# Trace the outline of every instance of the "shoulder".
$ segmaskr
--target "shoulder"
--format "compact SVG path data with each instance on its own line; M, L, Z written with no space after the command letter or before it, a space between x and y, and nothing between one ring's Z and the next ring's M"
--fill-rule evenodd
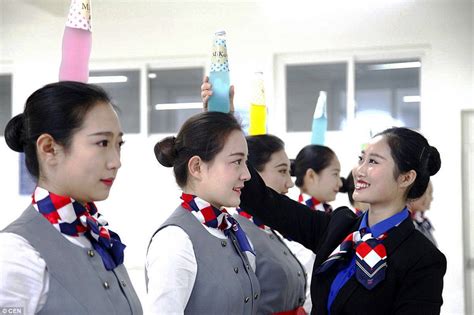
M32 263L36 265L45 265L45 261L41 258L40 254L26 239L19 235L14 233L2 232L0 235L0 262L16 261L21 262Z

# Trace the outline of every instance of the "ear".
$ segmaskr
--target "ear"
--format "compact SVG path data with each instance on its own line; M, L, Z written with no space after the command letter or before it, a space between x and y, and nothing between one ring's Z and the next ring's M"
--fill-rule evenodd
M309 180L310 181L314 182L317 178L318 175L313 169L309 168L306 171L304 178L305 181Z
M43 160L46 164L53 165L57 163L58 154L62 151L62 146L56 143L56 142L52 136L48 134L43 134L38 137L36 144L37 152L38 156L38 160Z
M189 175L199 180L203 179L202 178L203 172L203 167L204 165L202 159L198 156L194 156L189 159L188 164L188 171Z
M399 175L398 180L400 187L405 188L406 188L413 184L417 176L417 175L416 171L412 170L411 170L407 172Z

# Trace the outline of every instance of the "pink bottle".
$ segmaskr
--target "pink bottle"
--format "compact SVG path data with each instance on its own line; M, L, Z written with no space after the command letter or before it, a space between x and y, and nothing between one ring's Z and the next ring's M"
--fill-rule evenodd
M89 77L89 61L92 43L91 22L91 13L90 0L72 0L63 37L62 50L62 59L59 74L59 81L71 80L72 81L87 82Z

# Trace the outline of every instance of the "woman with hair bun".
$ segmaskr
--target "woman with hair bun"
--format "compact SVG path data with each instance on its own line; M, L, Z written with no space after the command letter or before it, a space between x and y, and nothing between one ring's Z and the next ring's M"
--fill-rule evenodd
M97 86L76 82L63 81L46 85L35 92L27 99L23 113L12 118L5 128L5 140L11 149L18 152L24 152L26 165L29 172L37 181L31 204L20 217L4 229L0 236L0 308L22 307L25 314L142 314L141 306L123 263L125 245L121 243L119 236L107 228L107 221L98 213L94 201L106 200L121 164L120 159L123 133L115 110L104 90Z
M238 214L234 215L248 234L255 247L257 269L256 274L261 286L261 299L257 314L282 314L293 315L306 313L303 307L306 296L306 270L289 248L280 234L261 223L259 219L245 212L245 208L237 208ZM266 134L262 135L247 136L247 141L249 153L249 163L254 166L264 180L266 185L279 193L284 194L294 185L290 176L290 162L285 151L284 143L281 139L273 135Z
M151 313L174 314L256 314L260 298L260 287L255 272L255 252L252 245L244 231L233 217L228 214L224 207L237 207L240 203L241 190L250 177L246 164L248 153L247 144L240 125L232 115L218 112L205 112L191 117L184 123L176 137L167 137L155 145L155 154L159 163L166 167L173 167L175 178L182 191L180 204L172 214L153 235L148 248L146 263L146 277L149 309Z
M313 305L312 313L320 315L331 314L439 314L442 303L443 278L446 271L446 258L435 246L414 227L406 205L408 200L420 197L426 190L431 176L437 173L441 165L440 155L435 147L429 145L428 141L419 133L406 128L394 127L377 134L360 154L358 166L353 169L355 181L354 201L369 203L369 210L359 217L346 207L341 207L330 213L314 211L268 188L253 168L249 167L252 178L242 191L241 206L246 208L253 215L257 216L267 225L274 228L317 253L312 274L311 294Z
M312 209L327 212L332 212L332 207L327 203L335 200L336 196L342 184L340 177L340 170L341 168L339 160L333 150L328 147L320 145L307 145L299 152L296 158L292 163L292 176L296 177L295 184L300 190L300 194L298 200L301 203L306 205Z

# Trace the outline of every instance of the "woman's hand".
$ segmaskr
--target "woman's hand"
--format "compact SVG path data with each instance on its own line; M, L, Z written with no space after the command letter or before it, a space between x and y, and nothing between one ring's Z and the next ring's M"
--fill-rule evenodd
M201 86L201 98L203 102L203 107L204 111L208 111L208 103L209 99L212 94L212 86L209 82L209 78L210 77L206 76L203 78L203 82ZM234 87L232 84L229 89L230 110L230 114L234 112L234 101L233 103L234 95Z

